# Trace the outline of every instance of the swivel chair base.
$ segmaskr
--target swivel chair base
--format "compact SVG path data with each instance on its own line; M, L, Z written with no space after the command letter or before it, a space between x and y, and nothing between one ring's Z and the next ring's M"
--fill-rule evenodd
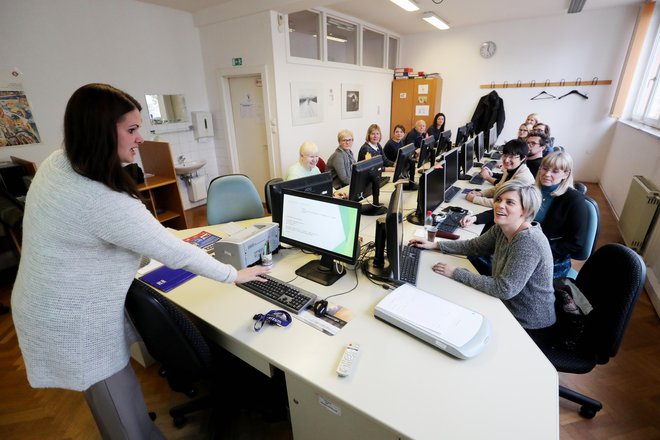
M576 403L582 405L578 413L583 417L589 419L595 417L596 413L602 409L602 403L585 395L560 385L559 388L559 396Z

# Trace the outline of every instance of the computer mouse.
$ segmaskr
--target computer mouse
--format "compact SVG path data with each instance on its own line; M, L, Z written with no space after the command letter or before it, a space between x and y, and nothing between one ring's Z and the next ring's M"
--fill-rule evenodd
M319 300L314 304L313 309L314 313L317 317L321 317L325 316L327 309L328 305L328 301L324 300Z

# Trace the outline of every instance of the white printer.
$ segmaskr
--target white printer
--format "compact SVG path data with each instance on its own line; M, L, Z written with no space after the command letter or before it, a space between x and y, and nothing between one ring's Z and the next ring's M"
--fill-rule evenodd
M257 223L215 243L215 258L224 263L229 264L240 270L260 260L262 253L267 241L272 252L279 247L279 225L276 223L265 222L263 223Z

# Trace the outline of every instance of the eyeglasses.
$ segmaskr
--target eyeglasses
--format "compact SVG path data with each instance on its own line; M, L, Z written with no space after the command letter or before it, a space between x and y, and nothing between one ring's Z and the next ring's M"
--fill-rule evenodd
M557 168L552 168L552 169L546 166L541 166L540 169L541 170L545 173L548 174L552 174L557 175L565 172L568 172Z
M255 320L254 326L254 330L257 332L261 330L266 322L270 325L276 325L282 327L286 327L291 324L292 320L291 315L287 312L283 310L271 310L265 314L257 314L253 316L253 320Z
M538 142L531 141L527 141L527 145L530 146L540 146L540 143Z
M508 158L513 159L520 158L520 156L516 154L509 154L505 153L501 155L502 159L504 159Z
M344 142L348 143L353 142L353 139L349 138L350 139L342 139L341 143L342 142Z

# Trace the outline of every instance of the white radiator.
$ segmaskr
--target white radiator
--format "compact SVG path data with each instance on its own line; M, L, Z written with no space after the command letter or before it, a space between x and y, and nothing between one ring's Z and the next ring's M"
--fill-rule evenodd
M660 193L649 180L641 176L633 176L626 200L621 214L619 220L619 229L626 245L640 253L642 253L655 224L658 216L658 207L660 203Z

